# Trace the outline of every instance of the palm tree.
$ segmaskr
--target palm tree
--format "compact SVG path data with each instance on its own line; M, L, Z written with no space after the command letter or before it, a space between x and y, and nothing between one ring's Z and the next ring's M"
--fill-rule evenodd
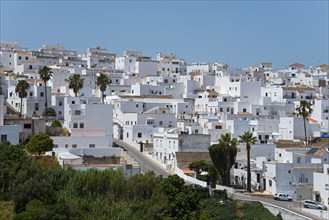
M232 138L230 134L226 133L227 134L222 134L218 144L211 145L208 149L209 151L210 157L214 165L218 171L220 175L223 184L227 186L231 186L230 175L230 171L233 164L234 164L237 152L237 140L236 138Z
M303 117L304 127L304 132L305 142L306 146L308 144L307 139L307 138L306 121L307 117L312 114L313 110L312 108L312 104L311 103L304 100L300 101L300 106L296 109L297 111L297 115Z
M18 93L19 98L21 99L20 108L20 119L22 116L22 104L23 98L26 98L27 96L27 91L25 90L28 90L30 86L28 82L25 80L19 80L15 88L15 92Z
M52 71L51 71L52 69L51 68L47 66L43 66L43 67L39 69L38 73L40 77L44 82L45 96L45 111L46 113L48 108L47 95L47 86L46 88L47 81L49 81L52 76ZM47 121L47 116L48 116L47 113L45 116Z
M109 77L106 75L101 73L97 78L97 85L99 86L102 93L102 102L104 105L104 92L106 91L107 87L110 83Z
M240 141L246 143L247 155L247 191L250 192L251 192L251 180L250 163L250 153L251 145L255 144L257 140L257 138L253 136L252 132L248 131L241 136L240 137Z
M75 97L79 96L77 95L80 89L82 89L84 85L84 80L86 79L82 78L79 74L74 74L72 75L65 81L69 82L69 88L74 90L72 91L75 93Z

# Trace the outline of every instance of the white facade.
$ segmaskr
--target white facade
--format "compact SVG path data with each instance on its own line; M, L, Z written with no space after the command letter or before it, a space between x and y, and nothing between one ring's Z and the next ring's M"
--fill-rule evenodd
M320 195L322 201L324 205L329 206L329 164L323 164L323 167L322 172L314 172L313 175L313 181L314 183L313 190L316 194Z

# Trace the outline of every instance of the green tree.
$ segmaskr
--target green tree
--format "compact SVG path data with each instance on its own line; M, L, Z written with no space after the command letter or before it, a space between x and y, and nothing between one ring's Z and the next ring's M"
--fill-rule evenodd
M230 134L226 133L227 134L222 134L218 144L211 145L208 149L210 154L211 159L214 165L218 171L221 178L223 184L227 186L231 186L230 175L230 170L235 161L236 156L237 152L237 140L236 138L232 138Z
M0 143L0 177L0 199L6 200L10 200L12 196L12 192L14 185L15 180L19 171L24 170L29 164L30 160L24 148L20 145L11 145L8 141Z
M44 82L45 98L45 111L46 113L48 109L47 90L47 83L50 79L52 77L52 73L51 68L47 66L43 66L43 67L39 69L38 73L40 77ZM48 114L44 115L46 116L46 121L47 119Z
M102 93L102 103L104 103L104 92L106 91L107 87L110 83L109 77L106 75L101 73L97 78L97 85L99 86Z
M60 121L56 119L57 120L53 120L51 123L52 128L53 127L57 127L62 128L62 123Z
M39 155L43 152L50 151L53 149L53 141L47 134L43 133L39 133L39 134L32 136L32 137L26 145L26 149L31 153L38 153Z
M305 144L308 145L307 130L306 125L306 121L307 117L309 117L312 113L313 112L312 105L311 103L304 100L300 101L300 106L296 109L297 111L297 115L302 117L303 118L304 126L304 130Z
M34 199L34 200L29 201L26 206L26 211L23 212L18 214L15 216L15 220L38 219L39 220L48 220L52 218L51 212L50 211L48 207L42 202L38 200Z
M209 166L205 160L200 160L196 161L191 162L188 167L191 171L192 170L198 175L199 175L204 171L208 171L208 168Z
M55 112L54 108L50 108L52 107L45 109L45 111L43 113L44 117L45 115L47 119L48 115L49 116L55 117L56 115L56 110Z
M257 138L253 136L252 132L248 131L247 131L241 136L240 137L240 141L246 143L247 155L247 191L250 192L251 192L251 180L250 163L250 153L251 145L255 144L257 140Z
M84 80L86 79L82 78L79 74L75 74L71 75L66 81L69 82L69 88L74 90L72 91L75 93L75 97L79 96L78 95L78 91L79 93L80 89L82 89L84 85Z
M19 98L21 99L20 106L20 119L22 116L22 106L23 98L26 98L27 96L27 91L30 87L29 83L25 80L19 80L15 88L15 92L18 93Z

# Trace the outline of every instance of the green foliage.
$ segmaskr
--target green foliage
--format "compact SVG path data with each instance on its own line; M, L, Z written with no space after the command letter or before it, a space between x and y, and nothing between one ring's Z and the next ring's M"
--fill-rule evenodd
M35 219L42 220L47 220L52 218L52 215L50 211L48 206L47 206L42 202L38 200L33 200L29 201L26 207L26 211L23 212L16 215L14 219L17 220Z
M53 127L57 127L62 128L62 123L60 121L56 119L57 120L53 120L51 123L52 128Z
M209 219L228 220L226 219L235 220L240 220L259 219L274 220L278 220L278 218L272 214L272 213L262 206L262 204L258 202L254 202L250 203L239 201L231 201L227 200L222 204L218 198L213 198L202 201L202 205L205 211L208 213Z
M312 104L311 103L304 100L300 101L300 104L298 108L296 108L297 114L297 115L303 117L304 127L304 138L306 146L308 144L307 139L307 135L306 120L308 116L312 114L313 110L312 108Z
M46 108L43 113L44 116L50 116L55 117L56 115L56 111L52 108Z
M102 101L104 104L104 92L106 91L107 87L110 83L110 79L109 79L108 75L103 74L101 73L97 78L97 85L99 86L102 93Z
M250 163L250 153L251 145L255 144L257 140L257 138L252 136L254 135L251 133L253 132L247 131L241 136L240 137L240 141L246 143L247 155L247 191L250 192L251 192L251 180Z
M13 219L15 215L14 208L14 203L11 201L0 201L0 219L9 220Z
M24 100L22 99L27 97L27 90L28 90L30 86L28 82L25 80L19 80L17 84L16 83L15 92L19 94L18 95L21 100L20 105L20 118L22 115L22 108L23 104L22 101Z
M231 136L228 132L227 134L222 134L218 144L211 145L208 149L210 154L211 159L221 178L223 184L227 186L231 186L230 177L230 170L235 161L236 156L237 152L237 139L235 138L231 138Z
M69 88L74 90L72 91L74 92L76 97L79 95L77 95L80 90L81 89L82 89L84 85L84 80L86 79L82 78L79 74L75 74L71 75L68 79L65 80L69 83Z
M192 170L198 175L200 175L203 171L207 172L208 170L209 165L207 164L205 160L197 160L199 161L194 161L190 164L189 164L188 168L191 170Z
M246 205L240 206L234 205L228 206L226 191L214 191L214 196L209 198L207 188L187 186L181 178L176 175L165 178L158 177L153 173L141 174L126 178L121 170L102 170L90 169L86 171L78 171L71 168L62 169L53 157L29 157L21 146L11 146L10 143L0 143L0 162L1 186L5 186L1 195L6 195L8 199L12 199L16 213L14 219L77 219L88 220L98 219L102 220L113 219L129 219L134 220L149 219L236 219L237 214L246 216L241 219L254 219L255 215L248 215L249 211L255 214L254 208L261 219L274 219L263 214L264 210ZM221 208L218 200L226 201L224 205L228 207L227 210ZM6 212L5 216L14 216Z
M43 152L50 151L53 149L53 141L47 134L43 133L39 133L39 134L32 136L32 138L30 140L26 145L26 149L31 153L38 153L39 155Z
M11 197L14 184L18 172L25 169L28 165L30 161L27 154L22 146L18 145L12 145L8 142L1 142L0 145L0 200L9 200Z

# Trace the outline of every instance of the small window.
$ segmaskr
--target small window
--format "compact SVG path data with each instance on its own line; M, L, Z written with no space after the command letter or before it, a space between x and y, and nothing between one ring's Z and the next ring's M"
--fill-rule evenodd
M39 111L39 103L35 103L35 111Z
M142 138L142 133L139 133L137 134L138 138Z
M7 141L7 135L5 134L1 134L1 142L6 141Z
M19 60L23 59L21 58L23 57L19 56Z
M127 138L129 138L129 133L126 134Z
M77 148L77 144L72 144L72 148Z
M163 121L159 121L159 125L163 126L161 125L163 125Z
M31 92L30 91L29 96L33 96L33 92Z
M84 127L84 123L80 123L80 129L83 129Z
M44 97L44 92L40 92L40 97Z
M95 148L95 144L89 144L89 148Z
M25 60L28 60L28 57L25 57Z
M58 105L61 106L63 105L62 99L61 101L60 99Z
M24 124L24 129L31 129L31 124Z
M78 123L73 123L73 128L78 128Z
M272 184L272 180L269 180L269 185L271 188Z
M79 110L75 110L75 115L81 115L81 111Z

